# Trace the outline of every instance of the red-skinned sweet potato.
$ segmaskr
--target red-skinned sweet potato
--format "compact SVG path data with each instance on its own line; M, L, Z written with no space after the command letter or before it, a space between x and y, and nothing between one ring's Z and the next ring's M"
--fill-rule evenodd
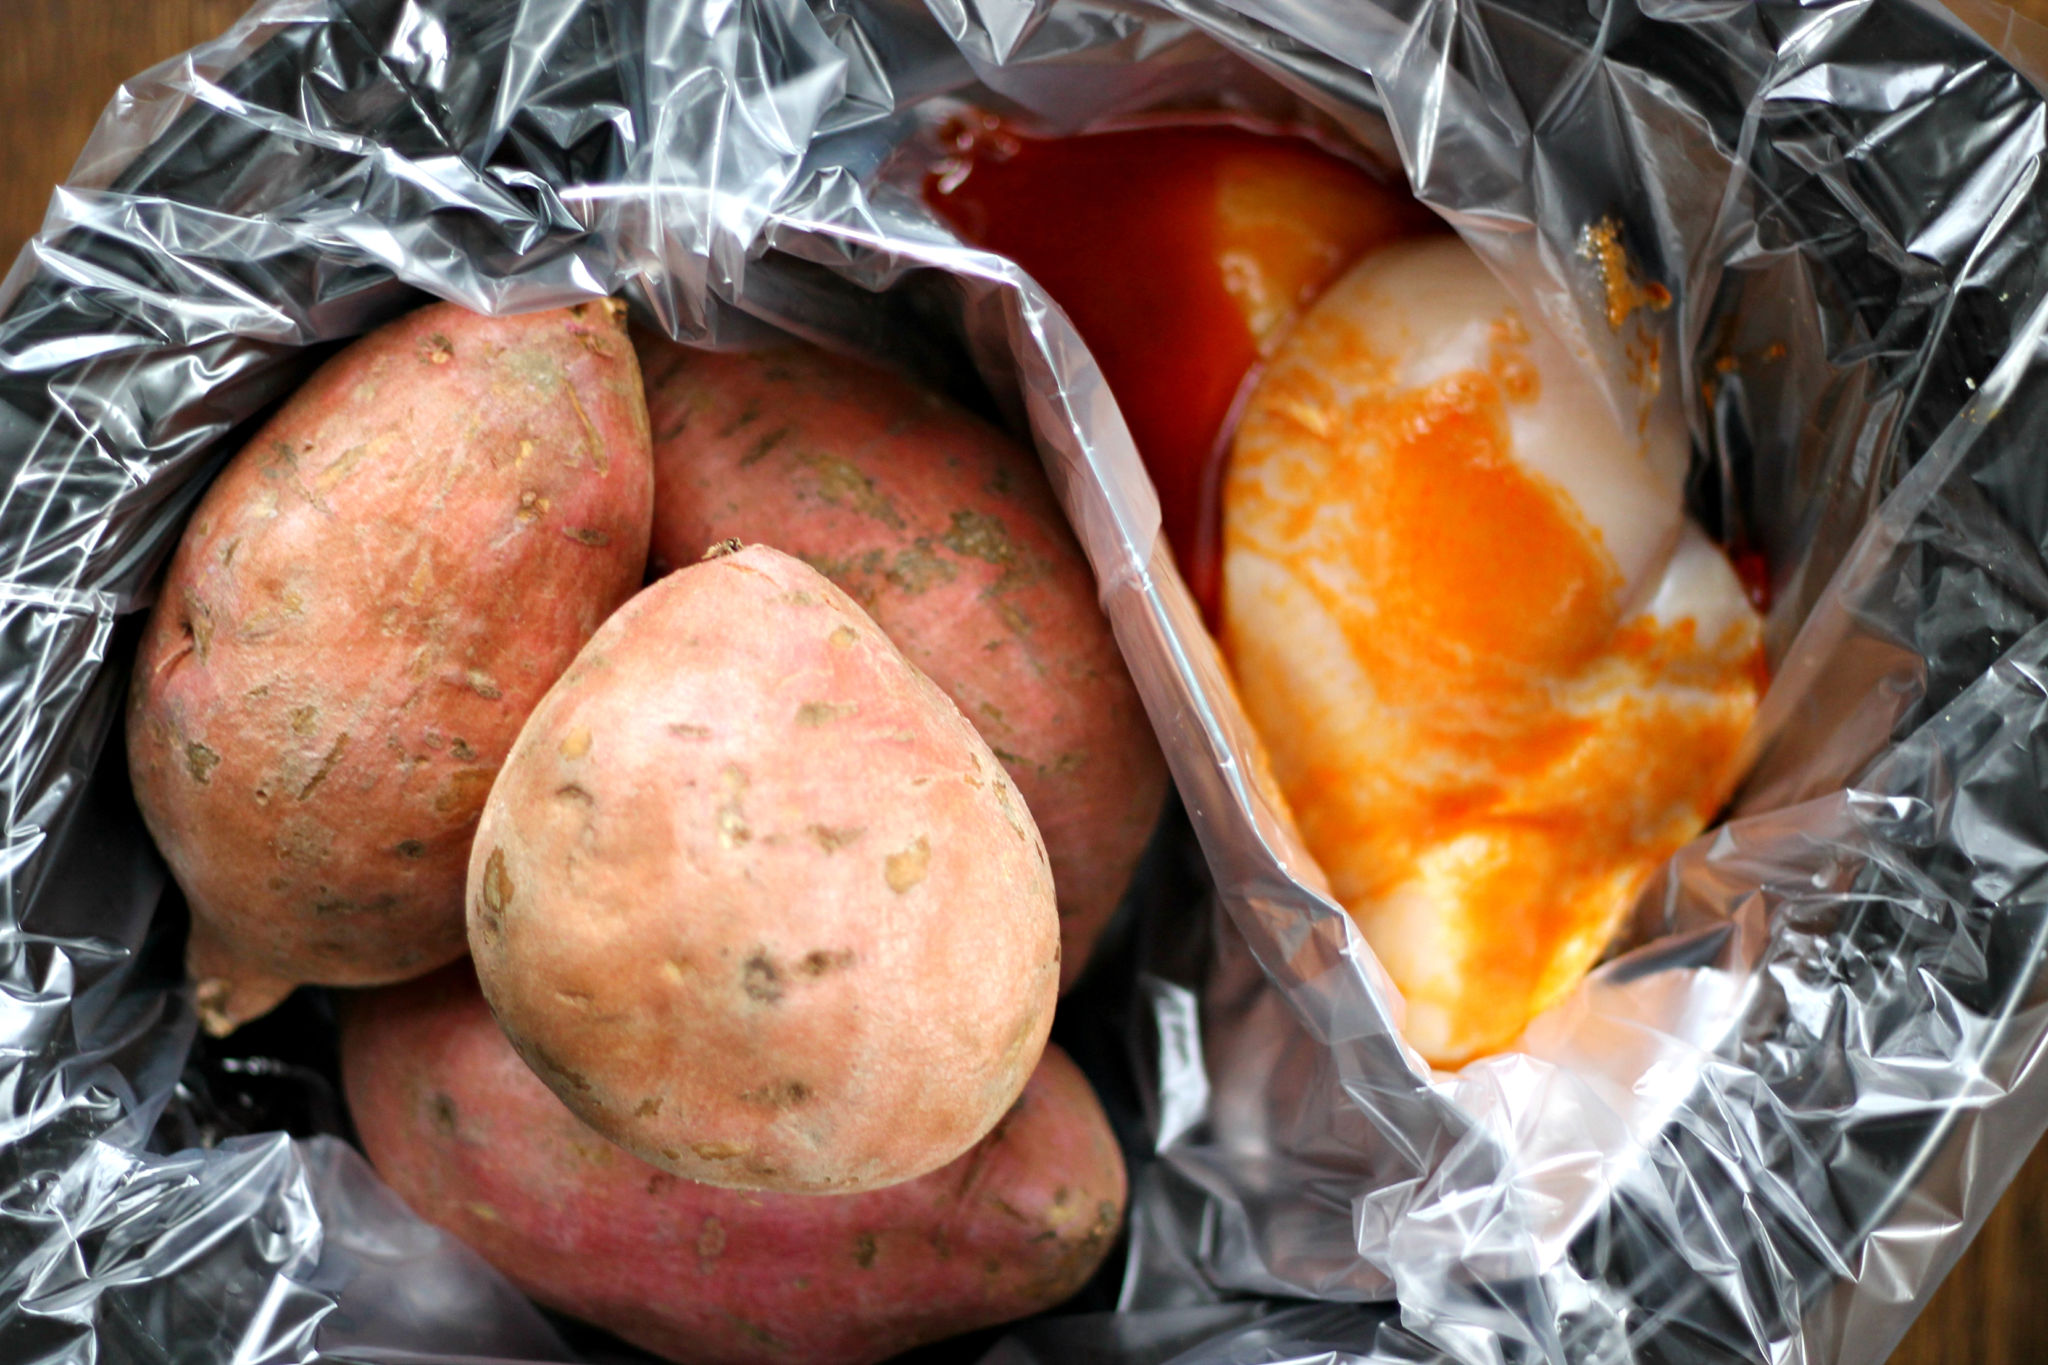
M137 658L127 723L131 773L140 808L193 910L188 962L207 1027L220 1033L270 1008L297 983L364 984L404 979L449 961L464 951L462 897L471 833L499 763L531 707L596 628L641 580L652 504L648 436L638 368L618 304L600 304L494 320L446 304L426 307L359 340L325 363L224 470L199 504L171 566Z
M520 1054L582 1120L643 1159L690 1180L811 1194L872 1189L916 1177L955 1159L998 1122L1038 1061L1056 1002L1060 938L1044 848L1016 789L974 729L847 596L798 560L758 545L730 552L657 581L610 619L534 711L494 785L474 843L469 884L470 940L484 994Z
M982 734L1021 790L1047 844L1062 921L1063 988L1075 980L1128 883L1165 798L1166 770L1153 733L1096 597L1094 580L1035 457L979 419L880 370L800 345L748 353L711 353L640 335L656 444L655 571L691 563L712 543L729 537L769 544L806 560L858 600L910 660L938 684Z
M919 1344L1048 1308L1070 1296L1099 1266L1119 1227L1125 1198L1123 1162L1100 1106L1073 1062L1051 1047L998 1127L958 1161L915 1181L864 1194L825 1197L742 1193L686 1182L636 1160L579 1123L520 1061L496 1027L466 968L458 965L423 980L353 998L344 1007L343 1065L351 1113L377 1171L418 1214L465 1241L534 1298L688 1365L865 1365Z

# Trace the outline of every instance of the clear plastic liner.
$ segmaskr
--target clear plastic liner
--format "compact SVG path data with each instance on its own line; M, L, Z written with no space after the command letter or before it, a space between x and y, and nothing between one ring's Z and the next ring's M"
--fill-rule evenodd
M708 346L782 330L875 358L945 388L1033 437L1090 559L1180 791L1112 940L1058 1025L1111 1104L1134 1161L1131 1232L1090 1313L1047 1318L928 1357L1033 1362L1878 1362L2048 1123L2042 960L2048 921L2048 200L2040 30L1970 0L1965 23L1915 0L1501 0L516 0L266 0L228 35L125 86L0 296L0 1146L0 1358L9 1362L628 1361L637 1353L531 1307L468 1251L413 1219L341 1140L330 1017L316 992L227 1044L198 1043L178 964L185 915L129 801L117 718L138 625L186 511L249 426L335 343L434 295L485 310L526 310L620 292L646 322ZM1772 683L1751 775L1727 822L1682 852L1643 898L1621 950L1507 1054L1434 1075L1399 1041L1400 1000L1264 794L1254 739L1159 536L1159 510L1115 403L1065 316L1015 266L959 243L921 207L917 182L945 118L971 104L1059 133L1165 110L1220 109L1311 124L1411 183L1581 356L1620 415L1682 418L1694 437L1693 512L1770 563ZM1585 234L1605 222L1674 305L1615 325Z

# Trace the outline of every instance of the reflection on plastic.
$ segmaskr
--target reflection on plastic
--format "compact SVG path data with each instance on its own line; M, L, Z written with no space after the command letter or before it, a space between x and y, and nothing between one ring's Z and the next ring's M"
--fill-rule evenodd
M307 347L356 334L429 293L488 310L538 308L617 291L676 336L728 345L777 327L915 372L1030 428L1089 556L1214 878L1210 904L1144 906L1145 970L1129 983L1154 1158L1138 1167L1123 1315L1027 1325L994 1361L1878 1361L2048 1121L2040 963L2048 878L2048 294L2041 96L1966 30L1910 0L1650 0L1593 10L1516 0L1170 0L1171 15L1120 0L680 0L269 0L221 41L129 85L0 296L0 702L5 881L0 881L0 1132L5 1134L0 1360L556 1360L563 1342L466 1251L413 1222L338 1143L259 1135L169 1150L212 1131L175 1091L193 1022L173 977L181 912L133 815L114 731L135 619L204 480L239 428L308 369ZM1775 683L1737 819L1682 852L1637 911L1629 950L1530 1030L1520 1051L1436 1077L1398 1039L1399 1001L1264 794L1256 745L1158 538L1159 512L1120 416L1071 326L1015 267L953 241L915 197L929 138L967 100L1052 130L1189 105L1316 121L1404 170L1630 414L1650 395L1690 420L1693 511L1770 562ZM1611 217L1642 280L1666 288L1656 385L1642 382L1643 333L1614 327L1583 234Z

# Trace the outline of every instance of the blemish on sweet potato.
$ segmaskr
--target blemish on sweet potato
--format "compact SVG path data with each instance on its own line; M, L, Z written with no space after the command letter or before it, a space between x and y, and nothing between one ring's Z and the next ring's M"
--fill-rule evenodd
M784 426L766 434L759 438L740 459L741 466L753 465L765 457L791 433L791 427Z
M1000 808L1013 832L1020 840L1029 842L1031 835L1027 824L1029 816L1018 810L1018 803L1013 800L1011 787L1006 784L996 784L994 790Z
M634 1110L635 1117L651 1117L658 1114L662 1106L662 1101L660 1097L646 1097L641 1100Z
M455 1101L447 1093L436 1091L429 1103L429 1119L435 1130L443 1137L452 1138L456 1136L458 1116Z
M696 1243L700 1274L709 1274L714 1271L718 1260L725 1250L727 1235L724 1225L717 1217L708 1215L702 1221Z
M281 825L274 839L273 848L281 860L309 866L316 865L325 859L332 843L332 831L316 821L300 816L290 818Z
M992 1198L988 1201L989 1205L1013 1220L1024 1223L1030 1223L1030 1218L1009 1201L998 1196Z
M1004 525L998 518L968 508L952 512L950 530L941 538L943 544L964 556L976 558L997 566L1008 566L1015 560L1016 551Z
M728 1161L745 1155L746 1149L732 1144L714 1141L691 1143L691 1152L700 1159L707 1161ZM680 1160L680 1154L668 1149L663 1149L663 1155L671 1161Z
M765 949L757 949L747 957L743 965L741 982L744 993L751 999L768 1004L779 1002L784 995L780 975Z
M895 530L903 529L904 521L891 499L878 492L873 481L848 460L835 456L806 452L798 461L813 472L818 496L828 503L846 506Z
M602 477L609 471L609 456L606 445L584 407L574 387L558 378L561 390L567 398L582 428L585 448L597 473Z
M705 725L682 722L672 722L665 727L669 733L679 738L694 740L709 739L713 733L712 729Z
M226 1010L235 992L232 984L225 980L215 978L200 981L195 985L194 998L195 1010L208 1032L216 1037L226 1035L234 1026L234 1020Z
M694 413L688 404L680 405L672 421L663 429L655 433L654 439L660 442L672 441L689 430Z
M408 606L417 607L425 600L426 595L434 580L434 568L431 557L423 544L415 560L414 569L400 595L400 601Z
M920 835L910 846L888 856L885 861L885 879L891 891L900 895L906 893L925 879L929 868L930 852L928 841Z
M207 745L194 741L185 745L185 755L188 771L194 782L202 784L210 783L212 773L221 761L221 755Z
M808 727L818 727L858 712L858 704L853 702L808 701L798 705L795 718L798 725Z
M625 315L625 306L620 300L609 299L573 306L569 311L573 320L567 324L566 330L577 338L583 349L592 354L609 359L615 354L616 328Z
M382 437L374 441L351 446L334 460L330 462L315 476L314 487L322 496L330 493L349 476L366 456L378 453L389 446L389 437Z
M156 681L160 684L189 659L194 657L195 651L190 623L186 621L183 625L184 642L182 646L164 658L155 669Z
M474 767L459 770L449 776L435 795L432 806L436 814L460 821L472 819L480 810L490 791L495 775L490 768Z
M859 1268L865 1270L872 1269L878 1254L878 1240L875 1233L868 1231L857 1233L854 1242L853 1259Z
M180 626L192 643L202 661L208 659L214 628L211 609L189 589L180 594L184 610L180 618Z
M465 671L463 675L463 682L479 696L487 700L499 700L502 696L502 690L497 682L485 671L473 668Z
M610 354L609 335L593 329L600 327L616 328L626 320L629 310L624 301L612 296L576 304L570 307L569 312L577 320L568 327L572 334L597 338L608 343L600 354Z
M565 528L562 533L565 537L576 543L593 548L602 548L609 545L611 537L608 532L594 528Z
M850 967L857 958L850 948L830 951L820 949L809 952L802 961L801 968L805 974L814 977L822 976L834 970Z
M557 787L554 794L559 799L574 801L587 806L594 806L595 799L587 789L577 783L568 783Z
M800 1107L812 1097L813 1092L810 1086L799 1080L785 1079L757 1089L741 1092L738 1097L743 1102L761 1107L777 1110L785 1110Z
M957 570L952 563L931 552L929 540L920 539L911 546L898 551L885 576L887 581L902 591L913 594L924 592L936 584L949 583L957 577Z
M494 848L488 858L482 882L481 893L485 910L494 916L502 916L510 906L515 894L515 886L507 871L502 849Z
M343 732L336 739L313 773L298 791L296 799L303 803L324 782L341 760L352 737L348 732Z
M716 814L717 837L721 847L729 850L742 846L752 839L752 831L746 820L740 798L749 783L746 774L738 765L727 764L720 774L722 798Z
M727 1315L735 1327L745 1335L759 1344L772 1350L786 1354L791 1352L791 1346L775 1335L766 1327L749 1319L728 1313Z
M829 853L835 852L860 838L865 832L865 827L836 827L814 824L807 827L806 832L822 851Z
M720 432L721 436L730 437L742 428L757 420L761 414L760 403L755 400L750 400L737 412L731 422Z
M427 850L427 846L423 841L416 839L405 839L395 846L394 850L400 857L408 859L416 859L422 857Z
M849 626L839 625L828 636L828 644L838 648L848 648L858 641L858 632Z
M578 1091L587 1093L592 1089L588 1079L578 1071L565 1066L539 1045L528 1040L517 1049L533 1069L545 1078L549 1076L557 1077Z

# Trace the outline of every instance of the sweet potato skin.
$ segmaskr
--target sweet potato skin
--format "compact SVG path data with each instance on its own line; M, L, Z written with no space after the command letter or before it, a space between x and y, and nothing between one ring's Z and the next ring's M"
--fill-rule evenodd
M878 369L801 345L747 353L710 353L639 334L656 440L655 572L690 563L710 544L729 537L771 544L811 563L864 606L909 659L932 678L981 732L1022 792L1047 844L1062 919L1063 989L1077 978L1132 875L1163 804L1168 776L1154 734L1096 597L1094 580L1035 457L971 414Z
M1051 1047L998 1127L956 1162L915 1181L871 1193L825 1197L744 1193L687 1182L638 1161L583 1126L520 1061L493 1022L465 966L457 965L422 980L356 997L343 1008L343 1066L348 1099L361 1138L378 1172L420 1216L459 1237L541 1303L600 1325L655 1353L689 1365L767 1365L793 1361L864 1365L926 1342L1051 1307L1071 1295L1098 1267L1114 1239L1125 1203L1125 1172L1113 1135L1087 1082L1066 1055Z
M652 491L644 397L620 306L608 302L496 320L446 304L425 307L355 342L322 366L221 473L200 503L173 560L137 657L126 724L132 779L143 816L193 909L188 962L207 1027L221 1033L267 1010L297 983L363 984L399 980L450 961L464 950L462 898L471 833L496 769L529 710L607 614L635 589L644 571Z
M520 1054L586 1124L668 1172L717 1185L812 1194L870 1189L913 1178L951 1161L985 1134L1014 1100L1043 1049L1056 999L1060 936L1043 846L1020 797L974 729L850 599L797 559L750 546L660 579L608 621L534 711L492 789L473 849L468 894L470 939L483 991Z

